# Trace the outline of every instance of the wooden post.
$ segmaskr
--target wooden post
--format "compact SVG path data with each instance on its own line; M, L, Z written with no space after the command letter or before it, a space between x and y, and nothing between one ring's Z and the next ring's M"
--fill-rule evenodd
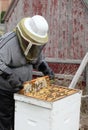
M86 93L88 96L88 65L87 63L86 70Z
M76 84L77 84L78 80L80 77L83 71L87 64L88 60L88 54L87 52L83 59L75 75L72 80L71 85L70 83L69 88L75 88Z

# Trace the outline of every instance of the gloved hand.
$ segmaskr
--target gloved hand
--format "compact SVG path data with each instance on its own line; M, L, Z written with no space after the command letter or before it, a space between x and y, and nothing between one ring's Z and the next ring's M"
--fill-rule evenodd
M23 88L22 83L23 83L22 80L18 77L19 76L14 73L12 73L12 74L8 76L7 80L11 86L12 86L13 90L18 91Z
M38 69L40 71L45 75L48 75L50 79L50 80L54 80L55 76L53 71L52 70L48 65L47 63L43 61L39 66Z
M11 86L12 86L13 92L17 92L24 87L21 85L24 83L22 81L19 77L19 76L14 73L10 68L6 68L2 75L3 78L7 81L8 81Z

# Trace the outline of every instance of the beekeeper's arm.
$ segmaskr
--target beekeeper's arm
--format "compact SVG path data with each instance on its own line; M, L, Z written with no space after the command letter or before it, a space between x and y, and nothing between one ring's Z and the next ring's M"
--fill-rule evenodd
M13 89L14 92L19 91L22 87L22 81L21 80L13 71L8 65L9 61L10 63L11 55L8 53L7 52L6 48L5 51L3 50L5 49L1 49L0 52L0 77L1 75L3 79L4 78L6 81L7 83L8 81L9 85L11 85ZM4 53L2 52L6 52Z
M45 58L42 54L42 52L38 59L36 63L33 67L35 68L33 69L37 69L37 70L42 72L44 75L47 75L51 78L49 79L54 79L55 76L53 71L49 66L47 62L46 63Z

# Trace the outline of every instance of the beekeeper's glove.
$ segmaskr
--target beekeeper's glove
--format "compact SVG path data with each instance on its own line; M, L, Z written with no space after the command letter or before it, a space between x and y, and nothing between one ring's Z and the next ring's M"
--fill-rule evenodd
M3 73L2 75L9 83L12 87L14 92L16 92L23 88L22 84L23 84L22 80L20 79L18 75L13 72L12 69L8 68L6 68Z
M55 78L54 72L52 70L44 60L39 66L38 69L40 71L45 75L48 75L51 81L52 80Z

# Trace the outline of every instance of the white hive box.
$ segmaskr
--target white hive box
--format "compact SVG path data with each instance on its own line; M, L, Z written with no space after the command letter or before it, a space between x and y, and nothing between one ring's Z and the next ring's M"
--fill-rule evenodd
M49 102L41 100L34 98L28 97L20 94L16 94L14 95L15 103L15 130L78 130L79 128L80 111L81 99L81 93L82 92L78 91L77 92L71 95L53 102Z

